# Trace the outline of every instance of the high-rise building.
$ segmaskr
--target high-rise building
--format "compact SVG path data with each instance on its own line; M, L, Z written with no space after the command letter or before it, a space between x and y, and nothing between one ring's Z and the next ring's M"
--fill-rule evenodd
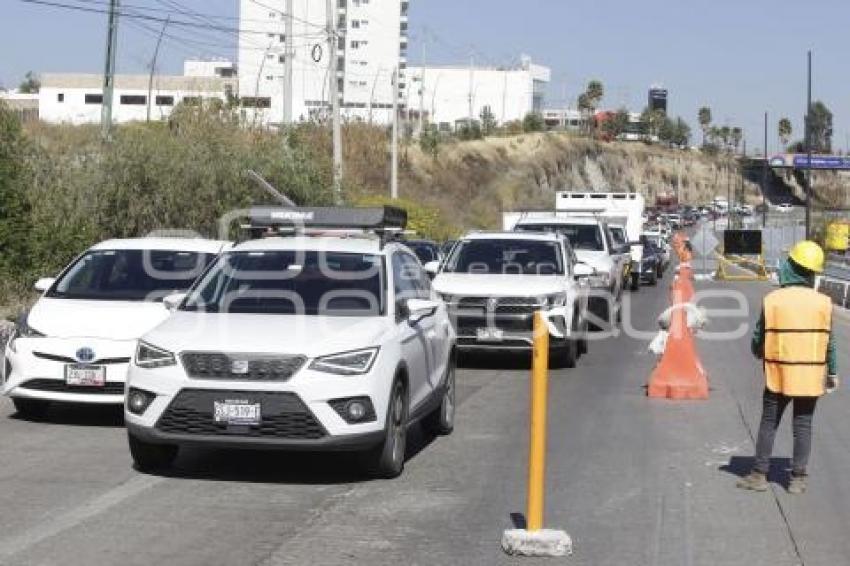
M327 1L321 0L240 0L239 67L239 94L246 117L272 124L282 123L286 108L292 120L297 121L327 114L330 105ZM393 95L392 77L395 70L399 70L400 101L404 101L407 47L407 20L408 0L332 0L337 38L338 73L337 80L342 116L386 123L392 119ZM291 58L291 97L287 101L286 64L287 55ZM288 6L292 6L291 22L287 22ZM286 38L288 27L292 37Z
M662 87L653 85L649 90L648 97L648 108L651 110L660 110L666 114L667 112L667 106L668 90Z

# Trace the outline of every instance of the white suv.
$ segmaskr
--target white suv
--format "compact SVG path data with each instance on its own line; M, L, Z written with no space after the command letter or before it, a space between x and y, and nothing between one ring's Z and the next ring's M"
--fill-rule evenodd
M571 216L560 212L547 217L529 217L516 223L514 230L522 232L552 232L561 234L567 237L578 260L594 268L594 274L587 278L591 291L587 309L595 316L594 326L605 329L614 325L619 318L622 304L623 280L622 275L627 256L615 249L609 229L602 219L586 216Z
M457 242L434 280L434 287L447 305L458 335L458 348L473 350L479 349L529 350L532 345L532 317L535 310L555 310L559 313L552 320L563 337L551 341L553 363L567 367L574 367L577 357L587 346L584 333L587 325L585 316L587 301L586 278L592 271L591 267L577 263L568 241L562 236L552 233L482 233L470 233Z
M181 445L269 449L354 450L362 452L371 471L379 477L394 477L403 471L407 425L420 419L433 433L448 434L453 428L455 400L455 335L445 308L432 291L431 284L415 255L405 245L368 233L310 233L310 228L380 226L405 212L390 207L373 209L272 209L251 218L254 226L265 220L305 218L306 230L242 242L221 256L181 301L170 318L141 339L129 373L125 415L131 454L139 470L150 470L169 466ZM346 210L353 220L346 224Z
M52 402L65 402L99 404L123 404L126 372L140 336L167 318L169 314L162 301L164 296L188 289L198 276L229 242L184 238L139 238L104 241L87 250L62 271L58 277L41 279L34 286L44 294L26 314L21 317L6 347L0 388L5 396L11 397L18 413L31 418L43 417Z

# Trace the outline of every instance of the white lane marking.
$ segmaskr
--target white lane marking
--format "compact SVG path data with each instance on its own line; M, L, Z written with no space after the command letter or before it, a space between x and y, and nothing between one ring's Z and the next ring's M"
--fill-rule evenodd
M108 510L150 488L163 481L165 478L141 475L134 477L112 489L70 510L32 528L7 538L0 539L0 559L14 556L43 541L75 527L85 521Z

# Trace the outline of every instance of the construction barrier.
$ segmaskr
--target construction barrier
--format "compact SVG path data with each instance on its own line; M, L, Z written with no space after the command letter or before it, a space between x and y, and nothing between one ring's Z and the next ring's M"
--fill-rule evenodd
M689 263L681 263L678 269L678 274L671 286L671 301L674 307L671 316L669 331L662 354L650 377L647 389L648 396L654 398L683 399L707 399L709 395L707 374L701 363L695 346L693 333L688 324L686 307L693 301L694 291L692 282L693 274Z

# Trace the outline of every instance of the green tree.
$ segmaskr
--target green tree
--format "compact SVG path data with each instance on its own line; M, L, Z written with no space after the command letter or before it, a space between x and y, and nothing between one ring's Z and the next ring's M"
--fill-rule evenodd
M481 126L482 131L485 136L492 134L496 128L497 122L490 106L486 104L480 112Z
M423 131L420 135L419 142L421 150L425 153L430 155L435 159L439 156L440 136L437 126L434 124L426 124Z
M742 128L736 126L731 128L730 133L730 142L736 152L737 152L743 138L743 133Z
M591 128L593 104L587 93L581 93L577 100L577 106L582 117L583 129L587 132L589 132Z
M31 173L28 168L26 156L27 146L18 117L0 100L0 251L0 277L5 278L12 274L17 276L28 275L30 270L28 249L30 242L29 232L31 223L29 217L30 208L27 197L27 187ZM0 281L0 285L6 285L9 281Z
M31 71L28 71L25 76L25 79L19 84L18 91L22 93L31 94L38 93L40 89L41 85L40 79Z
M786 117L784 117L779 120L778 125L778 134L783 148L789 144L793 131L791 121Z
M586 94L590 102L592 111L598 108L605 94L603 83L598 80L590 80L586 88Z
M646 134L651 142L653 138L661 139L661 130L665 123L667 118L665 112L659 109L652 110L647 106L642 113L640 120L644 125Z
M523 119L523 128L524 132L538 132L543 130L545 125L542 115L536 112L528 112Z
M710 107L704 106L699 109L698 113L698 117L699 123L703 133L703 145L707 144L706 143L706 137L712 121L712 113Z
M814 152L823 153L827 153L831 152L831 141L833 133L833 114L822 101L816 101L812 104L810 122L810 132L812 148Z
M731 135L731 127L724 125L719 130L719 139L722 143L724 149L728 150L730 145Z

